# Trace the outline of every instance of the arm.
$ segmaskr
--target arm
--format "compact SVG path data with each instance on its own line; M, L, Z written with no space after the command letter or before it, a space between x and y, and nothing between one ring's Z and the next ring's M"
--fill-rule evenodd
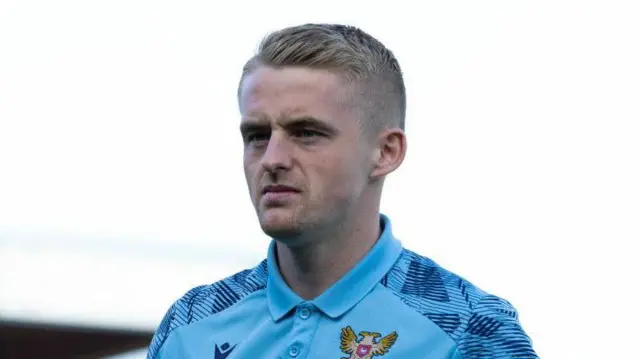
M508 301L493 295L487 295L481 299L473 309L465 329L458 342L458 350L460 359L539 359L533 348L531 340L521 326L516 309Z

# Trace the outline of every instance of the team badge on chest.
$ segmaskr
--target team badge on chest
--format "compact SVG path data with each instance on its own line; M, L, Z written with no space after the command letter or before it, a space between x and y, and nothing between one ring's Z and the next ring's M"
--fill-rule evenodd
M394 344L398 336L395 331L392 333L378 340L382 335L379 333L362 331L357 335L349 325L345 328L342 328L341 335L341 350L346 354L350 354L350 356L342 359L370 359L376 356L382 356L386 354Z

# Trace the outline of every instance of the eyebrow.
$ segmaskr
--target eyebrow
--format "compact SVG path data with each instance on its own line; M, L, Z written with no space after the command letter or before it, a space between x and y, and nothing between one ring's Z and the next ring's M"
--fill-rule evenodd
M261 121L257 121L247 120L241 123L240 128L240 132L244 135L251 132L262 131L269 128L270 126L266 123Z
M302 116L287 119L283 121L283 127L288 128L302 128L311 127L327 133L327 134L332 135L338 132L338 129L332 125L311 116ZM270 127L269 122L263 121L246 120L241 123L240 128L241 133L244 134L251 132L268 130Z

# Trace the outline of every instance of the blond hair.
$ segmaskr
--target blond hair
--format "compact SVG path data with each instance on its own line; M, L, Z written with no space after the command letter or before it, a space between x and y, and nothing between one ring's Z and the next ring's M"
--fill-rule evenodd
M365 129L376 130L387 127L398 127L404 130L406 107L406 97L404 81L400 66L393 53L375 38L357 27L338 24L306 24L285 28L268 34L259 45L257 54L248 61L243 69L238 95L240 96L242 80L259 66L281 67L300 66L334 71L356 87L352 105L359 106L362 111Z

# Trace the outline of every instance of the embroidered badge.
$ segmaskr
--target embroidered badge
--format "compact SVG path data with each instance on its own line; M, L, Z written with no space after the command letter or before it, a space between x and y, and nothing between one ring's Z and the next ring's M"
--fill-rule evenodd
M370 359L376 356L384 356L394 344L398 336L395 331L379 340L377 339L382 336L380 333L363 331L359 332L360 340L358 340L358 337L351 327L347 326L346 328L342 328L341 335L341 351L351 356L341 359Z

